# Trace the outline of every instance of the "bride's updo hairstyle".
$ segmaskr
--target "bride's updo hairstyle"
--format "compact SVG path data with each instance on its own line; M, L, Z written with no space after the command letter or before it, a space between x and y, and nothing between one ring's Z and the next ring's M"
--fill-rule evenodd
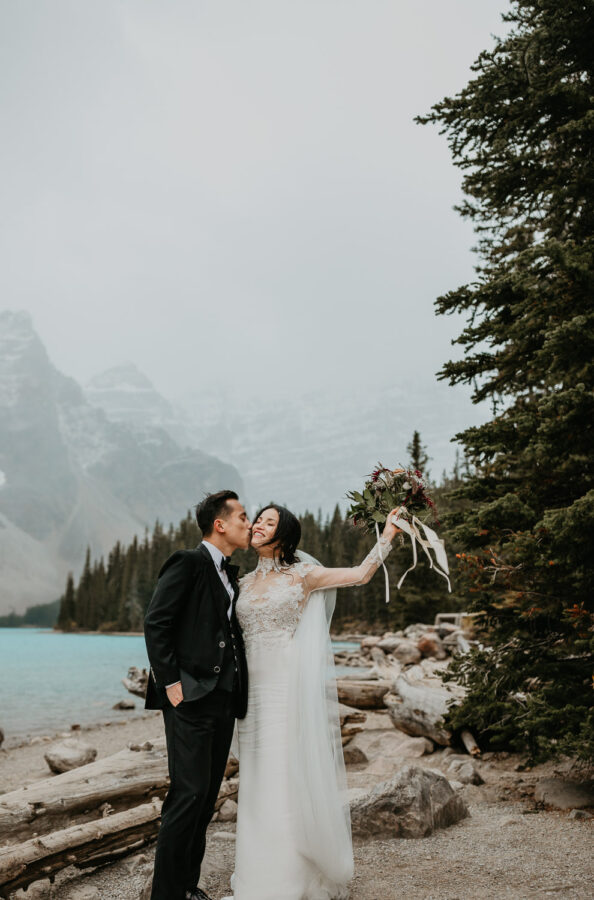
M269 503L260 509L253 519L254 524L263 513L270 508L276 510L279 516L279 521L274 535L265 545L278 544L278 557L281 565L290 565L299 561L295 553L301 538L301 525L297 517L286 508L274 503Z

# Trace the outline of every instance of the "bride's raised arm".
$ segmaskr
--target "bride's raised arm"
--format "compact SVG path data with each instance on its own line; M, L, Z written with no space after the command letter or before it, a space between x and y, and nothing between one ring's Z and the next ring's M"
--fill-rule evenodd
M393 537L402 530L393 525L392 518L399 510L394 508L388 516L379 543L375 545L360 565L352 567L336 568L329 568L321 566L313 566L306 574L304 580L307 593L324 588L329 588L362 585L370 581L372 577L391 550Z

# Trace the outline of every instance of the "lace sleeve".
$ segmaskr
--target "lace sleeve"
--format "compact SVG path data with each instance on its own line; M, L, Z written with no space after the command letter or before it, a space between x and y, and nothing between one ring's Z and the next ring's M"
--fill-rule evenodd
M392 544L390 540L382 537L374 546L359 566L344 568L328 568L321 566L312 566L305 575L304 580L307 593L324 588L329 588L362 585L370 581L376 571L392 549Z

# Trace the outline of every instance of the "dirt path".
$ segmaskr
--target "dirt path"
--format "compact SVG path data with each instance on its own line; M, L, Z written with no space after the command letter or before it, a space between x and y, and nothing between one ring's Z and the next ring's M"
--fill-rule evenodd
M536 808L533 798L534 785L540 777L569 773L570 763L546 765L529 771L516 771L521 757L505 756L480 763L485 785L468 785L461 789L471 815L454 826L421 839L375 841L355 846L356 872L350 900L486 900L561 897L571 900L594 900L594 820L569 819L569 813ZM31 900L137 900L152 869L153 847L142 853L82 876L74 868L62 872L51 889L48 882L33 886L27 893L12 896ZM204 871L204 888L216 900L228 894L234 854L233 826L214 823L210 827ZM96 747L100 758L123 748L130 742L153 738L162 732L161 716L150 714L144 719L137 718L119 725L101 726L85 730L84 737ZM24 785L49 774L42 756L47 745L38 743L0 753L0 793ZM447 763L444 751L401 762L440 768ZM359 786L379 779L366 777L364 766L349 769L350 784ZM378 718L378 729L385 724Z

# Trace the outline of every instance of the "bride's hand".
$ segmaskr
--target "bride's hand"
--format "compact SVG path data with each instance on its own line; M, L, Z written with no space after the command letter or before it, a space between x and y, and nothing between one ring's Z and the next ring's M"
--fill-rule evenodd
M384 528L382 533L382 537L386 538L391 541L392 541L396 534L401 532L403 530L394 525L392 520L397 517L401 507L397 507L388 514Z

